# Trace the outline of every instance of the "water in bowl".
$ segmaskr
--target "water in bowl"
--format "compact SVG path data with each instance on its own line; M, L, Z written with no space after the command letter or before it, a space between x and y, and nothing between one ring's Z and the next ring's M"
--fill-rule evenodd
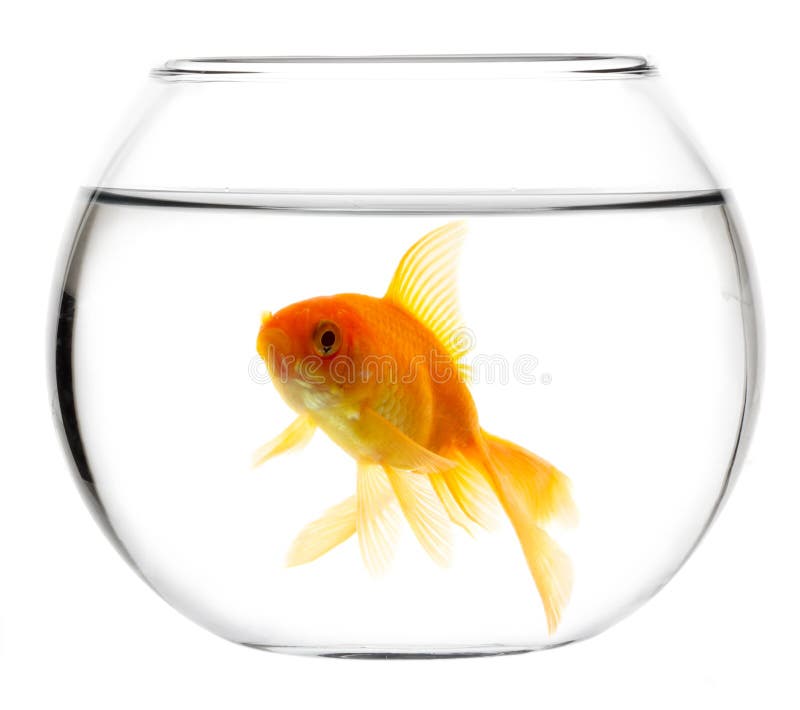
M653 595L677 569L702 535L727 487L745 405L747 367L742 303L747 301L724 197L718 192L610 195L507 194L347 195L93 190L86 190L79 235L62 292L56 356L59 411L83 487L107 531L141 575L171 604L209 629L237 642L278 650L339 655L455 655L520 651L548 647L588 636L609 625ZM553 529L553 535L573 560L574 593L555 634L548 634L541 603L509 522L471 536L456 528L454 561L447 569L433 565L408 529L402 531L392 568L379 579L366 573L353 538L309 565L286 568L285 554L300 528L355 491L355 463L319 432L305 449L251 468L251 452L285 428L296 416L279 396L254 348L261 314L316 295L352 292L382 296L403 253L425 233L453 219L464 219L468 228L459 271L461 311L472 342L470 387L484 428L546 457L570 477L581 520L575 529Z

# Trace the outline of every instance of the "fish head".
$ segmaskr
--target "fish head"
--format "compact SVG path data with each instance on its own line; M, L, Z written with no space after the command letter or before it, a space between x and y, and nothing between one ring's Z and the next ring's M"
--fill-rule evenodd
M257 341L257 350L267 367L271 380L283 398L298 412L344 405L358 400L359 383L354 375L356 370L354 358L358 349L356 341L360 326L358 314L334 297L320 297L292 304L273 314L264 314Z

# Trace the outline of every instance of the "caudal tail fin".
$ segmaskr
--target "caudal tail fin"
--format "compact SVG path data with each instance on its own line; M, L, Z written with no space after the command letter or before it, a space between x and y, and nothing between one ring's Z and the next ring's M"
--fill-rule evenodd
M545 460L515 444L483 432L485 446L484 467L520 541L527 563L541 597L547 621L548 631L553 634L559 623L562 613L570 598L573 578L571 560L541 526L555 520L569 525L577 523L577 510L571 495L569 479Z

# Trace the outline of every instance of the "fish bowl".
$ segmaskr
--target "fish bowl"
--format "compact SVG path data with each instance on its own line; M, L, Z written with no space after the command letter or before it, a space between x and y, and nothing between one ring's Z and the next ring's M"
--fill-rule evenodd
M610 55L501 55L487 56L275 57L175 60L153 71L104 170L83 187L56 285L51 341L53 413L80 490L104 532L141 579L178 611L225 639L261 649L338 657L440 657L515 653L559 646L597 634L635 610L666 584L696 547L732 489L752 430L758 391L758 313L749 255L725 190L717 183L666 97L655 68L642 58Z

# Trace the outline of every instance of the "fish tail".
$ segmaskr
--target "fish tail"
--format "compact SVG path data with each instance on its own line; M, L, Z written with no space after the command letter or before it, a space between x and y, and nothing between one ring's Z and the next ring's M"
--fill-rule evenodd
M558 520L569 524L577 521L577 511L571 495L569 479L545 460L517 445L482 431L482 444L477 447L476 456L514 528L543 604L549 633L556 630L572 590L573 576L571 561L566 554L542 527L547 522Z

